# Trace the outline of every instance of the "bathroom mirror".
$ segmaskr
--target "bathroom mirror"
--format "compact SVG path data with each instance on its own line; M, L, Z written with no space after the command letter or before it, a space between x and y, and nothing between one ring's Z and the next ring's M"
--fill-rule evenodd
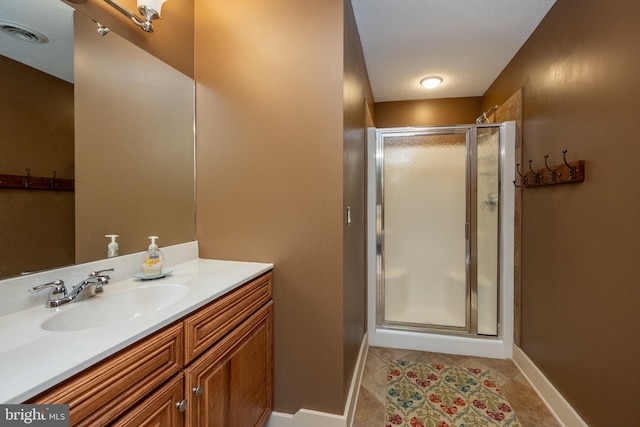
M0 181L0 278L41 270L106 258L108 240L104 234L119 234L120 255L146 250L149 235L160 235L159 245L164 246L195 240L194 141L194 85L193 80L112 32L103 37L98 34L96 23L59 0L23 0L0 3L0 22L20 23L50 39L47 43L21 40L0 32L0 88L4 101L0 107L0 176L20 176L33 181L40 177L53 183L49 189L9 188ZM23 64L32 60L37 68L38 58L63 38L28 17L43 17L50 22L57 16L63 16L62 26L70 30L70 41L55 54L56 60L46 59L40 63L59 65L67 74L49 69L42 71ZM55 180L73 180L75 191L61 191ZM28 59L14 59L15 54L4 50L12 46Z

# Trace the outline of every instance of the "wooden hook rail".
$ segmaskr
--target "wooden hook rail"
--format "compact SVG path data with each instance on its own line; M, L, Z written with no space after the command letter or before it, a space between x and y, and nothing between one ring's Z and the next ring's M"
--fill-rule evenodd
M52 177L41 177L31 176L28 168L26 175L18 175L0 174L0 189L11 189L34 190L65 191L75 191L74 179L62 179L56 177L56 173L55 170Z
M548 155L544 155L545 168L534 169L532 165L533 160L528 160L528 167L529 171L522 171L520 163L516 165L517 179L513 182L516 187L537 187L562 184L583 182L585 178L585 160L580 160L571 162L567 162L566 157L567 150L563 150L563 163L552 166L548 166Z

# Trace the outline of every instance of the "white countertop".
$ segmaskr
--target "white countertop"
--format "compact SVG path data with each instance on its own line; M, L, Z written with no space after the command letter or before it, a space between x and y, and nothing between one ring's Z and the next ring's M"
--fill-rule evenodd
M196 259L168 267L174 271L167 277L150 281L143 281L132 278L104 285L104 293L95 297L54 308L44 308L48 290L38 294L43 304L0 316L0 403L21 403L30 398L171 323L253 278L272 269L273 264ZM133 288L160 284L177 284L187 288L186 295L167 307L116 324L69 332L55 332L44 330L40 325L52 317L67 310L72 310L80 305L104 304L108 296Z

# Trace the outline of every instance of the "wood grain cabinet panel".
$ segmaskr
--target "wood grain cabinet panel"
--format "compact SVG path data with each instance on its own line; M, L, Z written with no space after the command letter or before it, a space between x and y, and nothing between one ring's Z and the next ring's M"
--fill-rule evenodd
M189 363L232 329L238 325L250 314L267 302L272 299L272 273L267 273L243 285L229 294L214 301L197 312L185 319L185 363Z
M153 427L157 426L168 427L181 427L184 423L184 413L179 410L177 406L180 402L184 400L184 385L183 376L181 373L173 378L159 389L133 408L113 424L108 424L114 427Z
M70 404L71 426L99 426L106 425L129 409L160 385L182 370L184 353L183 346L184 342L182 324L175 324L132 346L91 367L63 383L31 400L30 403L61 404Z
M186 422L187 427L258 427L264 424L272 409L273 371L273 307L270 301L185 369L186 388L190 393Z

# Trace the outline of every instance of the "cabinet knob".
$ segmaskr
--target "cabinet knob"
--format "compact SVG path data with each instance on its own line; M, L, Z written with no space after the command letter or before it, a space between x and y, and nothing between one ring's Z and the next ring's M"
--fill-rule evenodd
M187 404L187 399L185 399L181 401L177 403L176 402L176 406L180 412L184 412L186 410Z
M192 392L197 396L200 396L202 394L203 390L201 386L196 387L192 388Z

